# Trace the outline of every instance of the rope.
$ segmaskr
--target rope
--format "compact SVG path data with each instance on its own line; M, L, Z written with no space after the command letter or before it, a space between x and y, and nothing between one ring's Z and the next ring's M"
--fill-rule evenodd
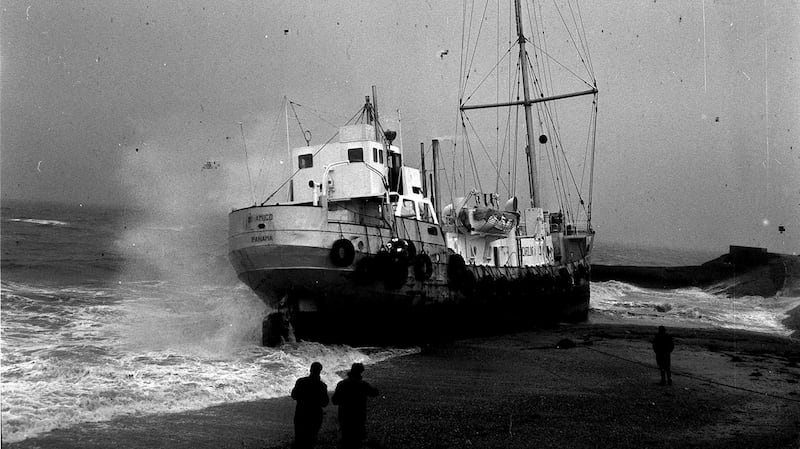
M265 182L263 186L259 187L259 180L265 178L262 176L265 166L266 168L266 162L269 152L263 152L263 156L262 156L258 166L259 168L256 184L254 188L259 191L259 197L263 197L266 193L269 186ZM278 123L281 118L281 114L276 114L274 123L271 128L272 132L267 140L268 148L272 146L278 127ZM288 98L284 97L283 98L280 109L284 110L284 102L288 101Z
M297 169L271 194L259 205L263 206L289 182L301 169ZM331 141L338 136L338 130L317 150L313 153L312 157L315 156L325 148ZM363 108L353 116L348 122L352 121L358 114L363 112Z
M290 104L293 113L296 120L302 136L305 138L306 134L306 132L294 107L295 103L289 101L289 106ZM307 145L311 145L309 141L307 141Z
M309 111L318 118L330 126L336 128L338 128L339 125L332 123L325 118L320 112L313 108L297 103L293 101L289 101L293 106L297 106L305 109ZM333 116L335 115L344 119L345 116L341 116L340 114L336 114L328 112L326 112L328 115Z
M503 61L510 53L513 48L517 44L511 45L511 47L507 49L503 56L492 68L488 70L486 75L484 77L467 96L463 99L462 104L470 100L474 94L478 91L483 84L495 71L498 67Z
M248 179L248 184L250 188L251 198L254 204L256 203L255 198L254 191L254 187L252 183L250 169L249 164L249 160L246 145L246 140L243 131L243 125L240 121L240 130L243 142L245 157Z
M716 381L712 379L696 375L683 371L672 371L673 374L678 374L685 377L729 388L783 400L791 402L800 402L800 399L796 399L763 392L747 388ZM647 368L657 368L652 364L630 359L590 347L584 345L584 348L602 354L606 356L615 358L634 364Z

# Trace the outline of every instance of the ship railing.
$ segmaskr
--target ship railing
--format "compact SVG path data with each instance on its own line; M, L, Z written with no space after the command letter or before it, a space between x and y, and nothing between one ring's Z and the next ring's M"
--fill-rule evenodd
M568 235L585 234L592 232L591 224L587 221L581 221L577 222L573 222L563 225L563 231L564 235Z

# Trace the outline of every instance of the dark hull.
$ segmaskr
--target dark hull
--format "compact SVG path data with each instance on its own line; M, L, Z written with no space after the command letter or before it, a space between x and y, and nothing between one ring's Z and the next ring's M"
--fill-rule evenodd
M428 339L475 333L507 331L558 322L584 320L589 310L590 248L586 238L573 235L564 238L562 254L570 261L562 264L518 267L494 257L493 261L504 266L476 263L475 260L487 260L485 248L478 256L476 246L487 248L486 241L458 243L473 252L469 262L447 246L442 228L435 224L397 217L396 228L329 220L327 209L310 206L260 206L231 212L230 219L229 257L240 279L262 298L272 311L264 326L264 343L271 346L289 338L290 327L297 339L324 342L358 344L420 342Z
M289 323L296 339L329 343L364 344L416 344L448 338L531 329L560 322L586 320L589 308L589 265L582 263L560 269L487 268L468 266L461 276L448 282L416 282L409 268L408 284L419 288L387 288L384 279L366 279L355 270L316 270L312 272L305 270L270 272L265 271L244 273L239 277L266 298L282 298L268 302L277 314L265 322L264 343L272 345L289 336ZM286 285L287 289L277 292L267 286Z

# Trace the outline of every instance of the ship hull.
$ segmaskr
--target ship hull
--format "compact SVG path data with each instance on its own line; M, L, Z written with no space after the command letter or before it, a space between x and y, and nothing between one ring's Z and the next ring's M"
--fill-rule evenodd
M317 271L273 272L248 273L239 278L255 289L275 313L282 313L291 325L293 335L296 339L332 343L363 344L410 344L458 336L475 335L530 329L559 322L575 322L585 320L588 313L590 296L588 283L563 287L548 279L535 277L512 279L485 277L475 279L474 285L467 290L452 289L446 285L434 287L438 294L451 298L443 301L430 301L426 295L415 292L399 292L385 289L381 285L353 287L352 282L329 281ZM266 286L278 280L286 281L293 278L309 280L309 285L288 287L278 293L269 287L259 293L258 286ZM287 338L286 330L273 330ZM271 331L265 328L265 345L267 334Z
M446 247L441 231L433 232L434 228L411 223L397 227L404 230L403 241L414 247L415 257L393 258L384 250L396 229L328 221L318 206L265 206L235 211L231 215L230 259L240 279L261 297L275 316L265 322L264 343L270 345L289 337L290 327L296 339L335 343L364 344L416 343L427 340L476 333L512 331L562 321L579 321L586 318L589 307L590 264L588 254L567 264L533 267L495 267L467 264ZM343 239L353 251L338 259L333 248Z

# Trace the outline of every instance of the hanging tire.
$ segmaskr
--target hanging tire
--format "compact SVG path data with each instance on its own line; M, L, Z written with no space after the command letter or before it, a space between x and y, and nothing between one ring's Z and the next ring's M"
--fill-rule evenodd
M422 281L426 280L430 278L433 272L433 266L431 258L425 253L420 253L414 260L414 273L416 280Z
M572 276L567 268L562 268L559 269L557 277L557 282L558 286L562 291L566 292L570 290L573 285L573 281Z
M340 239L335 241L330 252L330 259L335 266L342 267L349 266L353 262L355 254L355 250L351 241L346 239Z
M399 263L403 263L407 265L411 263L416 255L416 249L414 244L411 240L397 238L393 238L386 245L388 252L393 261Z
M412 240L404 239L406 243L407 247L407 256L409 261L413 261L416 257L417 255L417 251L415 245Z
M458 254L451 254L448 260L447 272L448 276L448 283L451 288L456 289L460 287L463 281L465 274L467 271L465 262L462 256Z
M581 282L589 282L590 275L591 271L589 269L586 265L580 264L582 265L578 265L578 271L577 278L581 280Z

